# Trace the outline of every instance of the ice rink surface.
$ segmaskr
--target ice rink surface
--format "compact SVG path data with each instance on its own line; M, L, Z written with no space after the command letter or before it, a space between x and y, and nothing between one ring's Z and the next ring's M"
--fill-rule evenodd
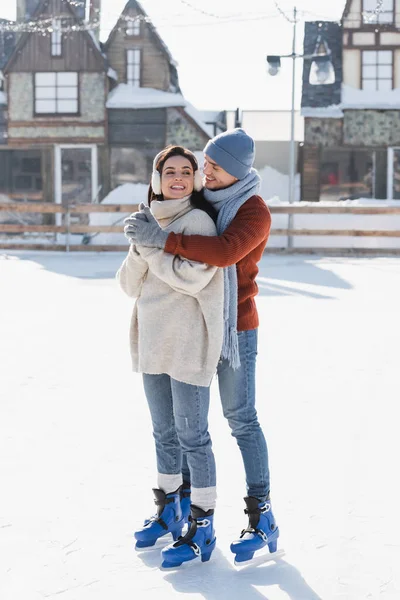
M260 263L258 307L260 314L258 372L258 413L268 441L272 482L271 498L281 533L279 544L285 556L240 569L234 566L229 544L247 523L243 513L244 477L240 453L221 412L216 383L212 385L210 427L217 462L218 500L216 515L217 548L208 564L195 563L169 573L159 569L161 543L150 551L138 553L134 548L132 531L153 509L151 488L155 486L155 460L149 417L140 377L130 371L128 332L132 301L123 295L114 278L124 254L79 254L11 252L0 253L0 600L40 600L48 598L71 600L216 599L249 600L398 600L400 596L400 512L399 487L400 259L268 255Z

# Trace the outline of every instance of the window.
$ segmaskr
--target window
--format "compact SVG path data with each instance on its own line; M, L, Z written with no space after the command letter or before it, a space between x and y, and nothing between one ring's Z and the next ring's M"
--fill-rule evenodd
M379 2L376 0L363 0L363 22L366 24L392 24L394 21L394 0L382 0Z
M141 20L137 17L133 19L131 18L127 18L127 20L126 35L131 36L140 36L141 30L140 21Z
M57 73L51 72L35 73L35 114L78 114L78 73L74 72L63 72Z
M357 148L352 149L340 148L323 148L321 153L320 178L321 185L320 200L326 201L363 198L386 198L387 162L387 149Z
M132 49L127 51L127 83L135 87L140 87L141 79L140 75L141 67L141 53L140 49Z
M367 50L369 51L362 51L362 89L370 91L378 90L385 91L392 90L393 86L393 53L391 50L373 51Z
M62 38L61 23L61 19L53 19L52 27L51 42L51 56L55 57L56 56L62 56Z
M24 200L22 199L43 200L43 188L41 175L42 165L42 150L4 150L0 152L0 195L4 194L11 199ZM35 215L35 220L38 224L44 222L40 216L37 221ZM12 219L10 223L19 222Z

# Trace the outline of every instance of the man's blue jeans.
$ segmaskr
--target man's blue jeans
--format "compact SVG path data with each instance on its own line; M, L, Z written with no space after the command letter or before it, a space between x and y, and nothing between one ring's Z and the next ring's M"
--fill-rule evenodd
M220 362L217 370L220 395L224 414L228 421L232 434L236 439L242 455L246 476L247 494L263 501L267 499L270 489L270 481L267 446L264 435L259 423L255 406L256 396L256 385L255 381L256 367L258 329L238 332L241 367L237 370L233 370L229 365L227 359Z
M172 489L164 489L167 493L176 490L182 481L182 474L184 480L192 483L192 502L207 510L214 507L216 495L216 471L211 439L208 430L208 417L210 394L209 387L191 385L177 381L165 374L155 375L143 374L144 388L151 414L156 451L159 486L161 480L164 484L164 488L171 484ZM183 452L185 456L184 467L182 463Z
M256 396L256 386L255 382L258 329L238 332L241 367L237 370L232 370L227 360L221 360L217 370L220 396L224 415L227 419L233 436L235 437L241 452L246 476L247 494L257 498L261 501L265 501L269 495L270 483L268 452L265 438L259 423L255 406ZM184 481L190 481L190 476L184 456L182 470Z

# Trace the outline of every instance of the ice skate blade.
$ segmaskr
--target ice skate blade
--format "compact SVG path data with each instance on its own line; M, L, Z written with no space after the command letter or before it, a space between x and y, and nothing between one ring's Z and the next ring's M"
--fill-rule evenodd
M165 547L171 543L171 538L168 534L165 536L163 536L159 538L155 541L153 545L139 546L137 540L134 547L136 551L141 552L147 552L157 550L161 550Z
M177 562L173 563L164 560L160 566L160 570L164 571L169 571L177 569L182 570L182 569L191 568L192 565L197 564L207 564L211 557L212 552L208 552L201 555L197 556L190 560L185 560L181 562Z
M273 553L267 552L253 556L250 560L244 561L237 561L235 556L234 562L235 566L240 567L255 566L263 564L269 562L273 561L282 557L285 555L284 549L280 549Z

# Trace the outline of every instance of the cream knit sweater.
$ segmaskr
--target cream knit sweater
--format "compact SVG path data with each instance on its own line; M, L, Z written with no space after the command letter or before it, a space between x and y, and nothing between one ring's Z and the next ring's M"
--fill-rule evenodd
M130 342L133 371L151 374L166 373L176 380L193 385L209 386L216 370L222 347L223 333L223 269L168 254L161 249L131 245L127 257L116 275L122 289L129 296L137 299L134 306L130 330ZM189 197L179 200L152 201L151 210L162 228L169 232L210 236L216 235L216 227L211 218L203 211L191 207Z

